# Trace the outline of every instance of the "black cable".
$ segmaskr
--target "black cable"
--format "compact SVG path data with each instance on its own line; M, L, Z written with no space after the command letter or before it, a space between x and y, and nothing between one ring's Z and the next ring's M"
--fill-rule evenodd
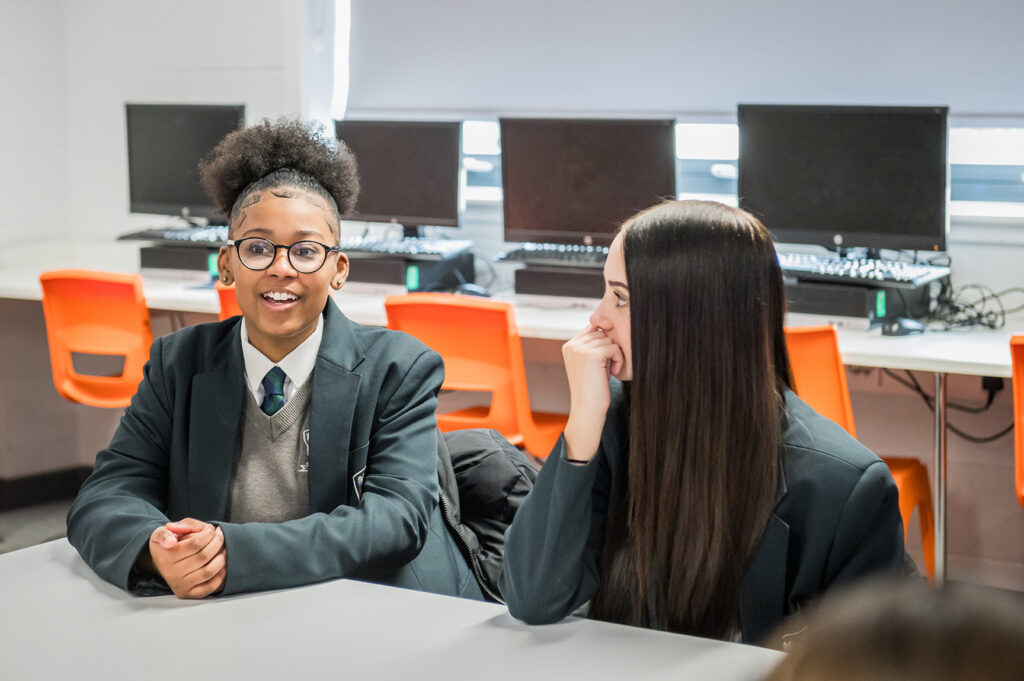
M998 440L1014 430L1014 423L1011 423L1002 430L992 435L980 437L970 435L947 423L947 428L954 433L966 441L977 444L984 444Z
M185 221L189 226L191 228L196 228L205 226L201 222L196 219L184 214L180 213L173 216L172 217L178 218Z
M1013 287L999 292L996 295L1000 297L1010 294L1017 294L1024 295L1024 287ZM1024 310L1024 301L1022 303L1012 308L1004 310L1006 315L1012 314Z
M986 285L974 283L965 285L955 289L945 284L938 298L938 305L930 317L942 325L944 330L978 326L982 326L992 329L998 329L1004 327L1007 315L1024 310L1024 303L1008 309L1003 302L1003 297L1015 294L1024 295L1024 288L1015 287L996 292Z
M934 409L933 398L926 393L911 371L905 370L909 380L902 378L892 370L883 368L882 371L893 380L923 396L930 408ZM947 407L951 409L974 414L979 414L988 410L994 402L995 396L998 391L997 389L989 389L986 403L980 407L958 404L947 400Z
M922 398L929 409L934 413L935 407L934 398L926 393L917 380L910 371L906 371L911 382L905 381L889 369L883 369L884 373L900 384L913 390ZM973 436L948 423L946 427L952 432L968 442L979 444L984 444L998 440L1014 430L1014 423L1011 422L1008 426L994 434L986 436ZM981 408L972 408L948 402L946 407L974 413L980 413L988 409L994 400L996 390L990 390L986 405Z
M499 281L499 275L491 259L482 257L474 252L474 259L483 262L487 269L490 276L488 282L484 287L486 289L490 291Z

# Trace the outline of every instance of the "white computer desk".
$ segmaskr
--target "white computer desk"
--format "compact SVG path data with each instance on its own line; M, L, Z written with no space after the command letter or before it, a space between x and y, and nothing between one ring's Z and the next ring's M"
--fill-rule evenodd
M1008 329L993 331L982 329L936 333L902 337L883 337L878 329L870 331L838 330L840 352L847 365L924 371L934 373L936 402L934 425L935 438L933 456L936 578L944 582L946 569L946 381L949 374L1012 377L1009 341L1014 332L1024 333L1024 319L1017 318ZM37 277L43 270L64 267L81 267L126 272L138 272L138 244L101 242L65 242L59 247L35 244L5 248L0 261L0 297L37 300L42 296ZM585 326L593 304L581 299L559 300L544 297L511 295L506 298L515 304L520 335L527 339L566 340ZM150 308L181 312L217 313L218 304L215 292L178 279L148 277L145 281L145 292ZM384 288L352 283L333 295L335 302L355 322L370 325L386 325L383 302L387 294ZM798 324L814 323L814 318L804 315L793 315L787 323Z
M63 539L0 556L0 678L9 681L33 679L242 679L249 681L268 679L465 679L531 681L575 679L603 680L646 679L749 681L760 678L782 657L782 653L760 648L574 618L555 625L527 626L513 619L503 606L346 580L274 592L185 602L172 597L136 598L100 580Z

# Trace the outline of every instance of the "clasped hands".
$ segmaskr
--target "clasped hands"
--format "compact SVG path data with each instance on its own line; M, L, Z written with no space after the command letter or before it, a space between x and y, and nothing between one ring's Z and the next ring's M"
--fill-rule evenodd
M163 578L176 597L184 599L196 599L203 598L222 589L226 579L226 553L222 528L189 517L176 522L169 522L157 528L151 533L148 544L149 567Z

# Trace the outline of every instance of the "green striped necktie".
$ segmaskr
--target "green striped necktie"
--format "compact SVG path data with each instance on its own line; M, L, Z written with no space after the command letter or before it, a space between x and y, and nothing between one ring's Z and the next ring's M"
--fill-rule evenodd
M265 394L260 408L268 415L272 415L282 408L285 403L283 388L286 376L280 367L275 366L266 375L263 379L262 384Z

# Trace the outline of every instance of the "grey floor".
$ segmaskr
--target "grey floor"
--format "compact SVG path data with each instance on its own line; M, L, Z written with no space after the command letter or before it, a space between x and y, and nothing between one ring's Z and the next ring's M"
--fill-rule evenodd
M48 503L20 508L8 511L0 511L0 554L34 545L66 536L65 518L72 500L68 499Z

